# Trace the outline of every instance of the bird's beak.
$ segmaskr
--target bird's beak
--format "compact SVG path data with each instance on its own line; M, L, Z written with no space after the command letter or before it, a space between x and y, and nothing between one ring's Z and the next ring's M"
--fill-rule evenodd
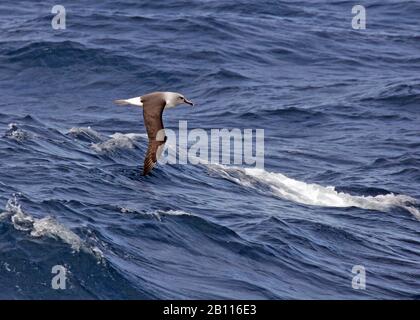
M185 99L184 100L185 103L190 105L193 106L194 106L194 103L192 101Z

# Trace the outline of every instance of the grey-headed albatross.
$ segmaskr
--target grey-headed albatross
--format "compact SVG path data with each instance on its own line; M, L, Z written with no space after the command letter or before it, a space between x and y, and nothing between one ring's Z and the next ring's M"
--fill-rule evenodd
M116 100L113 102L119 105L131 105L143 107L143 115L148 137L148 147L144 161L143 174L144 176L149 174L158 160L158 156L162 150L166 140L162 118L163 112L165 108L175 107L177 105L185 103L192 106L195 105L181 94L173 92L155 92L144 95L128 99Z

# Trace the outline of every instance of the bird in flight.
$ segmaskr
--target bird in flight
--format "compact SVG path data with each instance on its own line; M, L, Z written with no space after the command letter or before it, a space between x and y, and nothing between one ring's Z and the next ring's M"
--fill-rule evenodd
M191 101L185 98L182 94L174 92L155 92L128 99L115 100L114 103L118 105L131 105L143 107L143 113L144 123L147 131L148 139L148 147L144 161L143 174L145 176L149 174L155 165L167 139L165 135L162 117L164 109L174 107L180 104L188 104L192 106L195 105Z

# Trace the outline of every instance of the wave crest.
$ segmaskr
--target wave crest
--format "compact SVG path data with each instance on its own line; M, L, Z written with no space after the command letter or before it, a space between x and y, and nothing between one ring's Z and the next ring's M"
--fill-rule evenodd
M5 139L6 138L20 142L21 142L30 138L31 136L29 133L19 128L17 124L15 123L11 123L8 125L8 129L4 135Z
M92 149L99 153L106 153L113 152L119 149L134 149L135 145L135 141L139 138L144 138L144 135L131 133L127 134L118 133L114 133L114 134L110 136L111 138L103 142L97 143L91 145Z
M79 139L86 140L93 142L96 142L101 141L101 134L96 131L89 126L90 127L74 127L70 129L68 133L75 138Z
M20 231L29 232L30 236L38 238L39 237L47 237L62 241L70 245L72 249L77 252L81 250L92 254L102 260L104 257L100 249L96 247L89 247L80 237L53 218L49 216L38 219L23 211L15 195L13 198L8 200L4 212L0 214L0 220L3 220L9 217L15 229Z
M259 190L259 184L268 187L272 194L278 197L298 203L308 205L331 207L356 207L364 209L387 212L394 207L399 207L408 211L420 221L420 211L413 206L419 202L415 199L405 195L396 195L392 193L374 196L358 196L336 191L334 186L323 186L313 183L308 183L290 178L280 173L270 172L256 168L247 168L229 167L221 165L215 165L213 168L227 179L243 186Z
M160 221L161 221L163 216L191 216L192 214L188 212L181 210L170 209L168 210L157 210L145 212L139 212L134 209L126 207L122 206L124 207L119 207L119 211L124 214L142 214L146 216L150 216L155 218Z

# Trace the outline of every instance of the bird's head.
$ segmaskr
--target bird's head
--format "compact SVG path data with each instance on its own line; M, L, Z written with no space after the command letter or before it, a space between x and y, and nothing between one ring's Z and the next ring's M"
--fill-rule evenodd
M173 92L165 92L166 107L175 107L176 105L183 104L190 104L188 105L194 106L194 103L186 98L185 97L185 96L179 93Z

